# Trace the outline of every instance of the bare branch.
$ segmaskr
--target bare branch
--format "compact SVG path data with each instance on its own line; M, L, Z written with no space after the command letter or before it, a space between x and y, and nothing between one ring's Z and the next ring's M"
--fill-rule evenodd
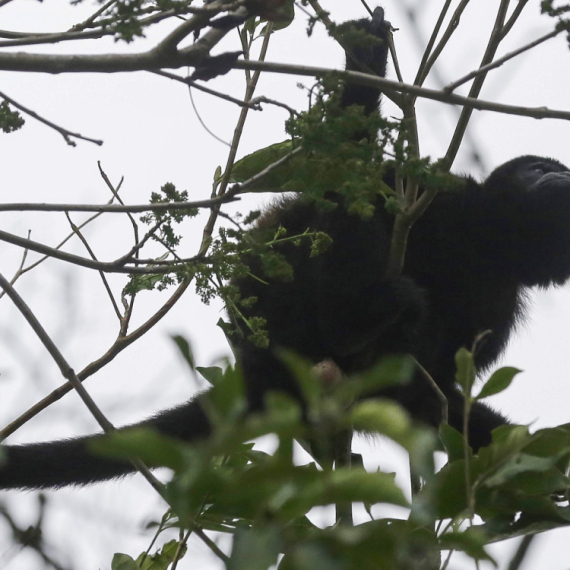
M25 270L24 268L28 253L29 249L24 249L24 250L20 264L17 270L14 275L10 281L10 285L14 286L17 280L24 274ZM0 294L0 300L5 294L4 289ZM30 237L32 231L28 230L28 240Z
M416 85L421 86L430 69L427 65L429 58L436 40L439 33L452 0L446 0L444 6L443 6L437 21L423 54L414 83Z
M446 45L457 28L462 14L470 0L462 0L456 9L440 41L432 53L428 54L427 49L424 55L414 85L421 86ZM437 24L441 26L448 4L445 4ZM436 29L430 40L428 44L428 48L435 42L436 36Z
M247 60L234 63L234 69L247 69L302 76L323 77L334 75L343 80L380 88L393 101L395 93L409 93L415 96L470 108L541 119L548 118L570 120L570 112L550 109L543 107L533 108L495 103L447 93L440 91L402 83L355 71L341 71L328 68L285 64ZM80 55L68 56L36 54L0 53L0 69L7 69L17 71L34 71L52 73L71 73L88 71L109 73L142 70L151 71L158 70L162 67L175 68L189 65L194 66L202 58L192 45L168 57L151 52L136 54L119 54L95 56Z
M0 92L0 97L2 98L19 110L60 133L68 145L72 146L76 146L75 142L71 140L72 137L91 142L97 145L101 146L104 141L89 138L76 133L74 133L55 124L39 115L34 111L23 106L2 92Z
M234 133L224 172L217 191L214 186L214 192L217 197L220 198L232 193L238 193L241 187L235 186L227 193L227 188L230 181L231 173L236 157L243 130L249 111L249 107L243 107L240 112ZM219 206L214 206L211 211L209 218L204 227L198 255L203 255L208 249L219 211ZM247 79L244 101L250 102L255 91L260 76L261 70L256 70L252 77ZM265 59L269 43L273 28L269 21L259 56L258 62L262 63ZM244 55L248 58L249 52Z
M226 29L212 28L201 37L199 41L181 50L167 49L169 45L159 44L154 48L146 52L132 54L62 55L19 52L0 52L0 69L4 70L51 73L55 74L64 73L90 72L111 73L146 70L147 71L158 70L162 68L178 68L186 66L196 66L206 57L211 49L230 31ZM189 20L193 26L188 25L190 32L200 29L205 21L204 16L197 16Z
M71 228L75 235L77 235L80 240L83 244L91 257L94 261L98 261L92 249L86 239L83 235L78 227L73 222L68 212L65 212L67 218ZM115 300L111 289L107 279L104 273L101 270L99 273L106 291L110 299L112 305L119 320L121 320L122 316Z
M528 0L519 0L518 4L513 11L510 17L503 27L501 34L501 41L508 34L518 19L523 10L528 2Z
M206 87L194 80L187 77L183 77L164 71L152 71L151 73L173 80L180 82L186 85L209 94L237 105L241 107L247 107L254 110L261 110L260 105L256 102L260 99L256 97L255 102L246 102Z
M223 2L219 1L210 4L210 10L201 13L183 23L169 34L159 43L155 49L162 51L169 52L174 51L181 41L196 30L201 29L207 24L211 17L222 11L223 7ZM232 15L245 20L248 16L248 11L243 6L247 0L238 0L233 3L232 10L235 10ZM207 49L208 53L217 41L214 41ZM211 41L215 34L210 34Z
M180 270L180 264L174 263L158 267L151 264L147 267L140 267L137 260L133 260L129 266L124 257L112 262L102 262L61 251L41 243L12 234L0 230L0 240L41 254L86 268L108 273L131 274L143 275L152 274L165 274ZM207 259L197 257L192 260L185 260L185 263L189 263L194 260L200 259L201 262L207 262Z
M478 69L473 71L456 81L451 83L445 87L443 91L446 93L451 93L461 85L476 77L480 74L484 74L491 70L499 67L511 59L556 36L564 30L562 28L551 32L518 49L508 53L504 56Z
M393 33L390 29L388 36L389 48L397 78L399 82L404 82L400 67L394 42Z
M115 428L102 412L91 397L73 370L28 306L6 279L0 273L0 285L26 320L36 334L59 368L63 376L77 393L95 419L106 433L114 432ZM156 479L140 459L130 458L132 464L149 482L160 495L164 497L164 487L161 482Z
M119 337L109 349L102 357L86 366L77 376L81 382L97 372L110 362L125 349L145 334L164 317L182 296L190 284L191 280L187 280L180 284L174 293L166 303L149 319L144 324L128 335ZM70 382L66 382L21 415L2 430L0 430L0 442L13 433L43 410L72 390L73 386Z
M230 195L194 202L175 202L139 205L109 204L78 204L20 203L0 204L0 212L15 211L77 212L120 213L166 212L169 211L190 210L200 208L207 208L221 204L239 200L235 192Z
M76 391L90 412L105 432L110 432L114 431L114 427L104 415L82 385L75 373L55 344L35 316L29 307L9 282L0 273L0 285L26 320L38 337L60 370L63 377L66 378Z
M502 38L501 35L503 28L509 3L509 0L501 0L497 13L496 19L488 44L482 59L481 66L482 67L492 62ZM450 168L457 154L466 129L473 111L473 107L464 107L457 124L451 141L443 161L447 168ZM469 98L478 98L487 74L481 73L475 77L469 93Z
M92 26L96 19L106 11L114 4L118 1L116 0L109 0L91 15L91 16L81 23L74 25L69 31L79 31L83 30L88 27Z
M84 31L67 31L55 33L41 33L17 32L4 30L0 30L0 37L9 39L10 41L0 42L0 47L11 47L31 45L49 44L53 44L65 41L74 41L79 40L94 39L115 34L116 30L111 27L105 27ZM164 11L139 20L140 27L147 27L153 24L158 23L181 13L175 10ZM199 9L188 8L187 11L192 12Z
M237 61L234 67L239 70L245 68L286 74L319 77L324 77L331 74L343 80L379 88L389 97L395 92L412 94L412 95L453 105L460 105L471 109L491 111L506 114L542 119L548 118L570 120L570 111L552 110L545 107L527 107L508 105L476 99L471 97L465 97L454 94L448 94L440 90L435 90L398 82L356 71L341 71L324 68L283 64L270 62L244 61Z

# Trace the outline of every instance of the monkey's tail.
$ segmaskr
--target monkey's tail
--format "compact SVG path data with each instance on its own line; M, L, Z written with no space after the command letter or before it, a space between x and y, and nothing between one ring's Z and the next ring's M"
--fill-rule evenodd
M11 446L1 446L0 451L0 489L22 488L33 489L56 488L71 485L83 485L124 476L135 471L130 461L107 458L93 453L89 448L89 443L104 436L95 435L51 442ZM166 435L186 441L192 441L208 435L210 430L209 423L198 398L175 408L162 412L143 422L123 429L135 427L151 427Z

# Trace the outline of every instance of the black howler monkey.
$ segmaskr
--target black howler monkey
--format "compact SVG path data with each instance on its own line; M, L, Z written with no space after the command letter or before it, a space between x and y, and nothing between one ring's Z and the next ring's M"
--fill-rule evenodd
M274 348L288 348L317 363L331 358L346 375L368 369L384 354L411 353L429 372L448 399L450 425L462 430L463 399L455 384L455 354L459 348L470 345L481 332L491 330L475 356L478 369L488 368L499 356L524 308L522 297L524 288L562 284L570 277L570 171L556 160L523 155L499 167L481 184L469 177L457 177L454 190L442 190L411 231L402 276L388 277L387 266L393 219L379 199L373 216L365 219L349 213L340 201L335 209L320 209L315 203L299 198L285 200L262 215L257 227L282 225L293 236L309 228L326 232L334 242L322 256L310 257L307 246L282 245L280 249L294 269L294 280L242 278L236 282L243 297L258 297L249 314L265 317L271 346L267 349L255 348L249 341L236 339L237 359L243 368L250 410L261 409L267 391L280 389L296 396L296 381L274 353ZM37 488L89 483L114 477L133 471L129 463L91 455L86 449L87 437L48 443L4 447L5 461L0 467L0 488ZM197 398L144 422L164 433L187 441L206 436L210 427ZM355 25L380 39L372 46L351 49L346 68L358 70L361 63L381 75L385 75L388 25L382 9L377 7L371 20L358 20ZM405 406L414 418L436 427L441 418L440 403L430 387L419 375L409 384L386 393ZM492 430L507 420L482 404L475 404L470 418L469 441L475 449L490 443ZM369 114L378 110L380 91L348 83L341 98L342 106L362 105ZM393 174L388 173L385 182L393 186Z

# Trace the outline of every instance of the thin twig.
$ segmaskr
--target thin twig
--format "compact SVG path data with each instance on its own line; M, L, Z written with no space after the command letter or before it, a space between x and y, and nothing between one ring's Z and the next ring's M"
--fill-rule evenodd
M501 0L491 35L481 63L482 67L492 62L501 41L501 35L509 3L509 0ZM456 126L453 136L446 153L443 162L446 168L450 168L454 161L458 151L466 129L473 111L473 107L464 107ZM480 73L474 80L469 93L469 99L477 99L480 93L486 77L487 73Z
M536 535L525 535L520 542L516 551L508 566L508 570L519 570L519 569L527 554L529 548L536 537Z
M264 103L279 107L284 109L289 112L290 116L294 116L299 117L299 112L293 108L286 104L276 100L271 99L265 96L259 96L252 99L251 103L254 107L259 104Z
M129 302L123 294L121 297L122 304L124 309L124 314L119 317L120 325L119 338L126 335L132 314L136 297L136 295L131 295ZM116 188L111 182L105 171L103 170L100 160L97 163L100 174L113 197L111 200L116 199L121 205L125 205L119 194L120 189L124 180L123 176L120 180ZM133 230L134 244L139 243L139 233L138 224L133 215L129 213L127 215L131 223ZM137 259L139 258L139 253L137 250L134 254Z
M97 372L110 362L125 349L145 334L167 314L182 296L190 284L191 280L186 280L178 286L176 290L166 303L150 318L138 328L129 334L118 338L103 356L89 364L76 376L82 382ZM42 411L73 389L72 385L69 381L60 386L21 415L2 430L0 430L0 441L6 438Z
M224 145L231 148L230 142L229 143L217 135L208 127L202 118L196 106L193 95L191 86L188 86L188 93L193 110L199 122L205 131L213 138Z
M343 71L317 67L283 64L271 62L243 61L237 61L234 65L234 69L242 69L246 68L276 73L317 77L327 77L332 74L339 79L359 84L378 88L389 98L394 101L399 101L394 97L394 93L408 93L415 96L448 104L461 106L477 110L483 110L512 115L543 119L547 118L556 119L570 120L570 111L552 110L545 107L527 107L502 104L454 94L448 94L440 90L430 89L398 82L356 71Z
M109 0L91 15L91 16L81 23L75 25L68 31L80 31L92 25L96 19L114 4L118 1L116 0Z
M20 546L33 549L43 561L47 567L51 567L55 570L69 570L69 567L61 565L53 558L45 552L45 546L43 528L42 524L46 500L44 496L40 494L39 497L40 507L40 511L37 522L31 526L21 527L13 518L5 506L0 503L0 514L3 518L10 528L15 543ZM2 562L6 563L6 557L3 553Z
M91 257L94 261L98 261L91 247L77 226L73 222L68 212L66 212L66 216L71 227L73 231L81 241ZM114 310L119 320L122 320L122 315L116 302L114 296L107 279L105 274L103 271L99 271L99 274L103 283L105 289L109 297Z
M151 73L176 81L180 82L186 85L214 96L242 107L247 107L253 110L261 110L260 106L254 102L246 102L228 95L203 86L198 82L187 77L181 77L175 74L161 70L157 70L155 71L151 71Z
M76 146L76 143L71 138L75 138L87 141L95 144L99 146L103 145L103 141L90 138L77 133L74 133L42 117L32 110L25 107L2 92L0 92L0 97L24 113L30 116L61 134L68 145L72 146Z
M473 71L461 78L447 85L443 90L446 93L450 93L457 89L460 86L479 75L501 66L506 62L548 40L556 36L564 30L562 29L557 29L513 51L498 59Z
M399 82L403 83L404 82L399 63L393 37L393 32L390 30L388 34L388 40L389 48L397 78Z
M416 77L414 81L414 85L421 86L430 71L427 63L432 52L433 47L441 29L444 20L452 0L446 0L443 6L435 26L423 54L421 62L418 69Z
M46 260L51 256L46 254L38 260L26 267L22 271L22 275L32 270ZM73 237L75 236L75 232L71 232L59 243L53 249L58 250ZM82 229L90 223L97 218L103 214L97 213L89 218L79 225L79 229Z
M26 320L38 337L60 370L62 376L70 382L90 412L105 432L109 432L114 431L114 427L104 415L84 388L73 370L50 337L35 316L29 307L17 292L1 273L0 275L0 285Z
M127 264L124 258L111 262L102 262L61 251L47 245L6 232L0 230L0 240L45 255L83 267L108 273L131 274L145 275L148 274L168 273L181 269L178 263L163 267L141 267ZM132 263L137 262L134 259Z
M0 41L0 47L20 47L30 45L53 44L68 41L72 41L94 39L115 34L116 30L112 27L109 26L85 31L69 31L53 33L44 33L16 32L5 30L0 30L0 37L9 39L9 41ZM143 18L138 21L139 25L144 28L180 14L181 12L173 9L162 12ZM187 7L183 12L195 13L196 8Z
M24 249L21 261L19 267L10 281L10 284L13 286L19 278L24 272L24 267L27 257L29 249ZM3 289L0 293L0 299L5 295L5 291ZM28 230L28 239L30 239L31 234L31 230Z
M210 539L202 529L198 527L194 527L193 532L202 539L202 540L219 559L223 561L226 565L230 562L230 558Z
M457 28L462 14L470 0L462 0L456 9L441 39L433 51L429 55L429 56L425 62L423 58L419 69L418 74L414 83L416 85L421 86L446 45ZM442 25L444 14L443 10L447 11L448 5L446 4L443 9L437 24ZM430 42L435 41L436 38L434 29L434 33L430 39ZM426 56L424 53L424 59Z
M505 38L505 36L509 33L521 14L523 10L528 2L528 0L519 0L518 4L513 11L510 17L505 24L501 33L501 40Z
M361 2L371 17L373 14L373 13L369 6L367 4L364 0L361 0Z
M249 110L247 107L242 107L235 129L223 176L216 194L217 198L222 198L229 193L227 188L230 181L231 173L236 158L239 145ZM219 206L212 207L208 221L204 227L201 244L199 250L199 255L205 253L209 246L217 218ZM247 82L244 98L244 102L250 102L255 91L260 75L260 71L256 71L253 75ZM258 62L263 62L266 56L273 27L269 21L266 31L262 46L259 55Z

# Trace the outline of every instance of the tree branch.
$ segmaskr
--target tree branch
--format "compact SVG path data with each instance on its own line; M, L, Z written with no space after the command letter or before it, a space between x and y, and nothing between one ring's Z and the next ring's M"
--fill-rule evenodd
M556 29L520 48L508 53L504 56L471 72L463 77L447 85L443 90L446 93L450 93L465 83L481 74L484 74L493 69L500 67L506 62L515 57L556 36L564 30L562 29Z
M80 134L72 132L42 117L32 110L20 104L4 93L0 91L0 97L5 100L13 106L28 115L42 123L55 130L62 135L67 144L71 146L76 146L75 142L71 140L72 137L91 142L99 146L103 144L103 140L98 140L86 137Z
M168 301L150 318L138 328L129 334L118 338L105 354L85 367L77 376L81 382L97 372L110 362L125 349L145 334L164 317L182 296L192 281L187 280L180 284ZM46 408L72 390L73 386L70 382L66 382L21 415L0 431L0 441L6 438Z

